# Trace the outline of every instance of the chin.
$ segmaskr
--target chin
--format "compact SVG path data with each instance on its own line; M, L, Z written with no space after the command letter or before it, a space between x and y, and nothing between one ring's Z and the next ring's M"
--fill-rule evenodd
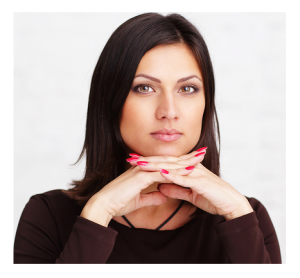
M185 151L174 147L161 147L163 148L156 149L152 151L147 150L145 153L145 156L176 156L180 156L186 153L183 152Z

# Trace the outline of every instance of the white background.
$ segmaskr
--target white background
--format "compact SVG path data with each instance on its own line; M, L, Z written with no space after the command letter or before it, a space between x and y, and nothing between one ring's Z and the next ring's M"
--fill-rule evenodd
M71 168L70 164L76 161L81 150L84 139L87 106L91 76L101 51L113 31L126 20L140 13L15 13L14 18L14 233L24 206L32 195L55 189L67 189L72 179L82 178L85 160L79 166ZM283 262L285 263L285 216L285 91L285 13L182 13L178 12L194 23L202 34L209 48L215 72L216 88L216 104L220 126L221 138L221 177L247 197L254 197L263 203L269 212L277 233L281 249Z

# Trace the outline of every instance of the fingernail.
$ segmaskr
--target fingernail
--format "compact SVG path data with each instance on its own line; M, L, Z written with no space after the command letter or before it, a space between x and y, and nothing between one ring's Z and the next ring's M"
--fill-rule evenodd
M197 157L205 154L205 152L201 152L197 154L194 156Z
M169 174L169 172L168 171L164 169L160 169L160 173L161 172L165 174Z
M144 161L137 161L137 164L140 165L144 166L148 164L150 162Z
M138 157L132 157L125 160L128 162L132 162L138 160Z
M192 170L196 167L194 166L189 166L184 169L188 170Z
M207 149L207 147L203 147L197 150L195 151L199 152Z
M134 153L129 153L129 156L135 156L139 157L141 155Z

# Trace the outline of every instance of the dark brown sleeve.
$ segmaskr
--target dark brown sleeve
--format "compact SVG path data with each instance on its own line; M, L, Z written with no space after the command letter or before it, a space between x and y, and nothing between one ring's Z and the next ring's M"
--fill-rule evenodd
M14 246L14 263L45 263L105 263L112 252L118 232L109 227L105 227L81 217L77 216L75 223L72 227L58 227L55 216L43 198L38 195L34 195L28 202L24 209L20 219L16 234ZM67 242L62 246L60 234L64 233L65 229L71 231Z
M281 257L278 239L274 227L267 211L263 205L260 202L253 198L248 198L249 201L254 210L254 212L248 214L232 220L222 222L216 225L215 228L229 259L231 263L236 263L247 264L251 263L256 264L281 264Z

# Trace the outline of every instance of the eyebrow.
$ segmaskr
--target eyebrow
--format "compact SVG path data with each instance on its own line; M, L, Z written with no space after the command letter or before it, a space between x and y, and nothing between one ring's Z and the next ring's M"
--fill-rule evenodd
M148 75L144 74L139 74L135 76L135 78L140 77L144 77L153 81L158 82L156 83L161 83L161 80L158 79ZM199 79L202 83L202 81L199 77L195 75L190 75L192 76L185 77L178 80L177 83L183 82L190 79L195 77Z

